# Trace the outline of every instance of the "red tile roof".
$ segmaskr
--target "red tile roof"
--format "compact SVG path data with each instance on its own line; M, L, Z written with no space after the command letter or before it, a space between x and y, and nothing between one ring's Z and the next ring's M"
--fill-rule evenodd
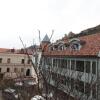
M27 49L27 53L26 51L22 52L21 49L10 49L4 48L0 48L0 53L8 53L21 54L27 54L32 55L33 53L34 52L30 49ZM24 49L23 48L23 50L24 50Z
M61 56L59 55L64 56L64 55L69 56L98 56L98 54L100 50L100 33L94 33L96 34L87 35L79 37L77 38L81 41L85 41L85 42L84 46L83 44L80 50L69 50L71 49L60 51L55 50L57 51L49 51L47 52L46 50L43 54L43 55L54 56Z
M10 50L6 48L0 48L0 53L7 52Z

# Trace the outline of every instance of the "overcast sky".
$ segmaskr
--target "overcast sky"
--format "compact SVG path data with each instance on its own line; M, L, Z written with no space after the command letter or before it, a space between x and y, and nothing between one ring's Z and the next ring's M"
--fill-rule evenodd
M33 44L33 39L35 44L36 43L38 42L38 32L37 30L39 29L41 33L41 38L43 38L45 34L51 35L52 29L54 29L54 34L52 40L53 41L62 37L65 33L67 34L71 31L75 33L79 33L81 31L90 27L93 27L100 24L100 0L0 0L0 48L21 48L22 46L22 45L19 39L19 37L20 35L23 41L26 46Z

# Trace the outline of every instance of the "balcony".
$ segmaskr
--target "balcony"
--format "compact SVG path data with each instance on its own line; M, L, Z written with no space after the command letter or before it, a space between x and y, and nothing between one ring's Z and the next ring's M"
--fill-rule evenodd
M26 64L14 63L0 63L0 66L33 66L30 64Z

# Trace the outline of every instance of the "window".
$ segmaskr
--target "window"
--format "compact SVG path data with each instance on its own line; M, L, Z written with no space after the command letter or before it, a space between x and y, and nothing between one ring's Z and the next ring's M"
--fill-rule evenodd
M57 74L56 73L52 73L52 80L56 80L57 78Z
M79 88L79 83L78 85L79 81L80 80L75 80L75 88L78 92Z
M72 39L68 42L70 42L70 46L71 50L80 50L81 46L80 40L76 38L77 39L73 38L75 39Z
M71 90L74 90L74 79L71 78Z
M96 85L93 85L92 88L92 97L96 99Z
M53 46L49 47L49 51L53 51L53 47L51 47Z
M27 69L26 74L26 76L30 76L30 69Z
M14 72L17 72L17 68L14 68Z
M58 50L58 45L54 45L54 50Z
M92 62L92 73L95 74L96 74L96 62Z
M57 59L58 66L60 69L60 59Z
M10 68L7 68L7 72L10 72Z
M88 83L86 83L85 86L85 94L89 97L90 96L91 88L90 84Z
M24 68L21 68L21 72L24 72Z
M32 60L28 59L27 64L30 64L31 61Z
M71 45L71 49L74 50L80 50L80 44L78 43L74 43Z
M76 61L76 70L82 72L84 72L84 61Z
M2 58L0 58L0 63L2 63Z
M64 50L64 46L62 44L60 47L59 45L59 50Z
M71 60L71 70L74 70L75 68L75 61L73 60Z
M86 66L86 73L90 73L90 61L86 61L85 64L86 64L85 68Z
M65 60L63 59L61 59L61 67L64 68L65 66Z
M51 60L48 56L47 61L47 65L51 66ZM57 63L57 60L56 58L56 62ZM56 64L56 66L58 65Z
M23 60L22 58L21 63L24 64L25 62L24 58Z
M61 68L61 59L58 59L58 68Z
M71 82L70 77L67 77L66 79L66 83L68 87L70 86Z
M0 67L0 73L2 69Z
M7 60L7 63L10 63L11 61L11 59L9 57Z
M77 80L75 80L75 89L80 92L84 93L84 89L85 91L84 86L84 82Z
M67 68L67 60L65 58L65 68Z
M66 85L66 77L64 76L60 76L60 80L61 84Z
M62 59L62 64L61 64L63 68L67 68L67 60L66 59Z
M67 68L70 69L70 60L66 60L69 62L67 62L68 64Z
M53 59L53 66L56 67L56 59Z
M83 93L84 93L84 82L80 81L79 82L79 91Z

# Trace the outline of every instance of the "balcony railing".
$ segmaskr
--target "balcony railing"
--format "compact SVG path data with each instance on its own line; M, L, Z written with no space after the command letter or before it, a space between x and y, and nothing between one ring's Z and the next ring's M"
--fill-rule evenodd
M26 64L14 63L0 63L0 66L33 66L30 64Z

